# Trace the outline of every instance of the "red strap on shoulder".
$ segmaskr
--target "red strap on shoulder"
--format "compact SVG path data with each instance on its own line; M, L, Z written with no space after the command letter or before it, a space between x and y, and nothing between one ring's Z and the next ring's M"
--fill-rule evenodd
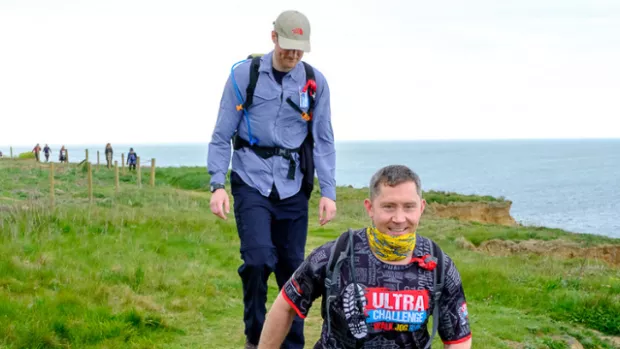
M316 83L314 80L308 80L302 91L303 92L310 90L310 93L314 94L315 93L317 88Z
M431 271L435 269L437 265L436 259L431 256L430 254L427 254L421 257L416 257L412 258L410 263L418 263L421 268Z

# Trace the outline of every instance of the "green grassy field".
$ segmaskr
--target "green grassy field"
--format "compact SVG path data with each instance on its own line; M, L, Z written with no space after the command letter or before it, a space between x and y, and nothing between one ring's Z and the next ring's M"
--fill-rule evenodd
M0 348L242 348L244 342L242 316L243 309L241 283L236 271L240 264L239 247L232 211L227 221L216 219L209 211L208 175L204 168L158 168L156 187L148 187L148 171L143 172L141 189L137 187L134 173L121 176L121 190L115 195L113 171L102 168L93 172L94 202L89 204L86 174L82 168L56 165L54 211L49 206L49 173L46 165L34 165L33 161L0 160ZM425 215L418 233L435 239L454 260L462 275L473 332L474 348L568 348L561 336L576 338L586 348L617 348L620 334L620 268L595 259L571 258L523 254L496 256L460 247L465 239L477 246L489 239L575 241L587 246L606 244L620 245L620 240L536 227L509 227L463 222ZM313 195L307 252L350 227L359 227L369 223L362 205L366 190L342 187L338 189L338 217L326 226L319 228L317 214L318 195ZM318 302L306 322L308 348L317 339L321 322ZM434 192L427 195L430 202L503 200ZM269 302L273 301L278 289L271 278ZM437 338L435 347L441 347Z

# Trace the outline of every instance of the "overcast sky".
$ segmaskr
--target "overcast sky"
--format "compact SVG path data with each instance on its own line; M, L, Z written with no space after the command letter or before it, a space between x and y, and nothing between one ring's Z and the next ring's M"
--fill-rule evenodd
M336 140L540 138L595 138L620 137L620 1L616 0L497 0L441 1L395 0L231 1L177 0L173 1L135 0L77 1L63 0L0 0L0 145L46 143L50 144L208 142L216 119L220 97L231 66L253 52L266 52L274 48L269 37L273 21L282 10L297 9L305 13L311 22L313 51L303 57L326 75L332 94L332 116Z

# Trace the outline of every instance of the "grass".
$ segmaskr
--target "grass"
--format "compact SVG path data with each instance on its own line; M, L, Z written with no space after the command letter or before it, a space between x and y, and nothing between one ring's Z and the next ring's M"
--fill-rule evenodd
M142 188L137 187L135 173L122 175L120 192L115 195L113 171L93 166L94 203L89 204L86 175L81 167L57 165L55 189L56 209L49 209L49 173L46 165L33 166L31 161L1 160L0 165L0 348L239 348L243 346L242 300L241 283L236 271L240 264L239 247L232 212L227 221L217 220L209 211L208 174L204 168L158 168L156 187L148 187L148 170L143 168ZM574 240L589 246L604 244L620 244L620 240L538 227L507 227L464 222L425 215L419 232L436 240L455 261L463 279L476 348L513 348L517 343L523 348L562 348L561 335L568 335L579 340L585 348L615 348L604 336L620 336L620 269L592 259L562 259L541 255L492 256L458 247L457 239L464 238L477 245L489 239ZM338 188L338 218L326 226L319 227L316 209L311 209L310 228L307 252L350 227L357 227L369 223L361 204L367 192L362 189ZM306 322L308 347L318 338L321 323L318 302ZM429 202L443 203L457 196L459 201L493 201L482 197L464 196L426 192ZM269 302L273 301L277 292L275 281L271 279ZM313 195L311 208L317 208L318 195Z
M483 196L473 195L467 195L450 192L440 191L434 191L430 190L423 193L424 199L431 203L446 204L450 203L465 202L469 203L474 202L499 203L505 203L506 201L504 197L497 198L487 195Z
M35 159L36 156L35 155L33 152L24 152L19 154L18 153L18 158L22 160L31 159Z

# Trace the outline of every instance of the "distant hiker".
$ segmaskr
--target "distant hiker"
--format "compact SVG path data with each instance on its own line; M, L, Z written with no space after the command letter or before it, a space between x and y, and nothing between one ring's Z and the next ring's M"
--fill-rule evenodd
M46 162L49 162L49 157L51 153L52 152L50 147L49 147L47 143L43 149L44 154L46 159Z
M38 142L33 149L32 151L35 155L35 158L37 162L40 162L40 156L41 148Z
M107 168L111 168L112 164L113 154L113 150L110 143L107 143L106 146L105 151L105 155L107 163Z
M67 163L67 150L66 150L64 145L62 145L62 146L59 153L59 161L62 163Z
M1 150L0 152L0 158L4 157L3 156L3 154Z
M308 230L308 206L314 183L315 165L321 191L319 203L319 224L324 225L336 216L335 149L331 120L330 93L326 79L321 72L301 60L304 53L310 51L310 23L305 15L297 11L286 11L277 16L271 34L274 49L267 54L240 63L230 75L223 92L216 124L209 144L207 162L212 194L210 205L211 213L225 220L231 203L225 185L230 163L231 143L233 139L232 171L230 178L231 191L234 197L234 209L243 263L238 271L243 287L245 335L246 339L245 348L256 348L264 321L269 277L274 271L278 287L282 287L295 269L303 262ZM304 347L303 318L296 318L283 347L295 349Z
M135 153L133 148L130 148L130 150L127 157L127 163L129 166L129 170L131 171L133 167L133 170L137 169L136 168L137 158L137 154Z
M314 300L322 296L321 311L323 319L322 333L314 348L429 348L434 335L437 331L446 349L471 349L471 332L466 301L460 275L452 259L441 250L435 242L416 233L426 203L422 196L420 177L406 166L393 165L381 168L370 180L370 194L363 204L373 225L343 233L339 238L314 249L286 283L268 313L260 339L259 349L279 348L295 316L306 318ZM433 328L430 337L427 327L431 314L433 318Z

